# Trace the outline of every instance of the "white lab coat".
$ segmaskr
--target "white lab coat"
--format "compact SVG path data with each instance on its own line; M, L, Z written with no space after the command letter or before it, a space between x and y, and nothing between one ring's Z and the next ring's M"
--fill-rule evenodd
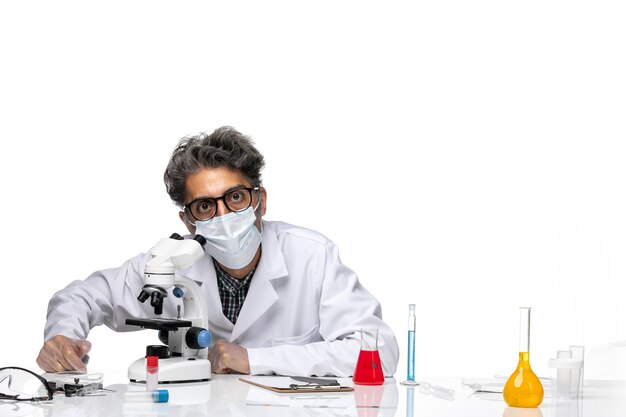
M179 273L201 283L208 304L209 326L214 340L224 339L247 348L251 374L316 375L352 376L360 349L360 328L379 329L379 351L385 375L390 376L395 373L399 355L398 345L391 328L382 321L380 304L359 282L355 273L341 263L336 245L317 232L285 223L263 221L262 254L245 301L235 326L223 315L212 258L207 254L191 267ZM136 299L143 285L143 268L150 254L142 254L131 259L118 268L98 271L82 281L74 281L50 299L44 336L46 340L58 334L85 340L90 329L102 323L117 331L137 330L140 328L125 325L125 319L132 316L145 318L156 317L148 301L142 304ZM163 317L176 317L176 304L181 304L180 299L173 297L170 290L164 304Z

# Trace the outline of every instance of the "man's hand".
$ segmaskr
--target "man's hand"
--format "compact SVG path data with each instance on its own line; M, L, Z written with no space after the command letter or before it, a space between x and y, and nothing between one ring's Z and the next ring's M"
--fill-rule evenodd
M214 345L208 356L211 363L212 370L214 373L221 374L229 373L233 371L244 374L250 374L250 370L247 350L239 345L228 342L220 338Z
M82 358L91 350L91 343L85 340L72 339L61 335L58 335L45 342L40 352L36 361L40 368L47 372L76 371L86 372L86 365L82 362Z

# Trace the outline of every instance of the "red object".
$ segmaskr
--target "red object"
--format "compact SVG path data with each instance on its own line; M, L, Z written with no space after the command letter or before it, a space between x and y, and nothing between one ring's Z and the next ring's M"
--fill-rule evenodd
M148 356L146 357L147 361L147 367L154 367L158 366L158 356Z
M353 383L361 385L382 385L384 382L384 377L383 370L378 350L361 350L356 365L353 378Z

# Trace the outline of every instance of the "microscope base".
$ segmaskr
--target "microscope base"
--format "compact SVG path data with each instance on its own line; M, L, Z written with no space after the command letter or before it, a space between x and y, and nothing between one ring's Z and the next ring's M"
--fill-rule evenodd
M193 357L170 357L172 358L159 359L158 382L160 384L194 382L209 381L211 378L211 364L208 359ZM146 358L140 358L132 363L128 370L128 377L130 382L141 383L146 383Z

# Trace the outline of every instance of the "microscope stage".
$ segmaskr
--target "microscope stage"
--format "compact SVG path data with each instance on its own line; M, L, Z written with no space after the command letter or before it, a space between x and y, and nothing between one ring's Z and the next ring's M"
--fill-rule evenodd
M125 323L128 325L133 325L148 329L163 330L174 331L179 328L192 327L192 322L187 320L158 318L148 319L129 318L131 319L126 319Z

